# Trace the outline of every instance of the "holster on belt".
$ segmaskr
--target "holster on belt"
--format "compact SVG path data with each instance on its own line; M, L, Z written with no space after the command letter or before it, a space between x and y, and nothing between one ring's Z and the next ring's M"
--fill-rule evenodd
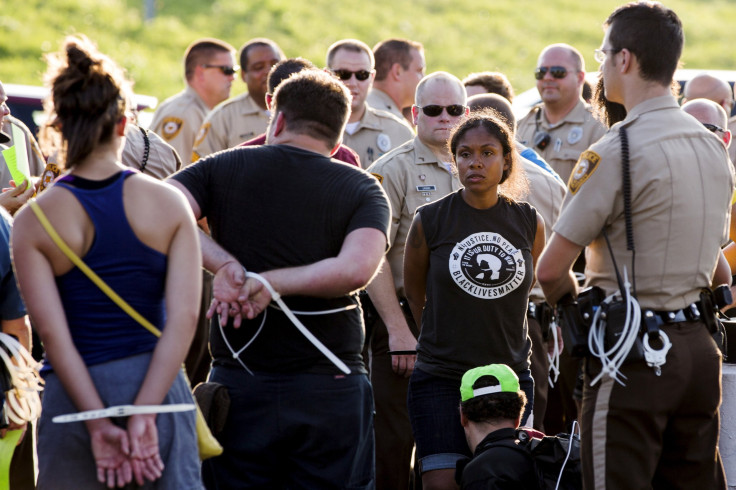
M717 315L719 309L733 302L730 290L725 284L715 289L715 291L705 288L701 290L700 299L697 305L703 320L717 345L721 351L725 360L727 351L727 343L725 327L719 319Z

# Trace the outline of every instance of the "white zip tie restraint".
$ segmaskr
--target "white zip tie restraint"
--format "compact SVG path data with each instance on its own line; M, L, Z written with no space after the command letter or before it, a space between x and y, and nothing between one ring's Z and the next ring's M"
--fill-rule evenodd
M356 308L356 305L351 305L341 308L321 311L299 312L292 311L284 302L281 298L278 292L275 291L267 279L256 273L248 272L244 270L246 277L254 278L261 282L271 295L272 299L278 306L270 306L281 311L288 317L295 326L309 341L339 369L346 374L350 374L350 370L345 364L305 327L295 314L306 315L322 315L336 313L349 310ZM264 310L262 321L253 337L238 351L234 351L225 334L219 317L218 320L221 336L232 355L250 375L254 374L243 362L240 357L243 351L253 343L264 327L267 314L267 310Z
M553 387L557 381L560 373L559 364L560 366L560 354L557 324L554 318L550 322L550 327L551 339L554 345L552 355L548 351L547 356L549 362L548 381L550 387Z
M579 425L577 420L573 420L570 436L568 443L568 447L565 459L561 467L559 475L556 483L555 490L559 489L562 477L564 473L565 467L569 459L572 450L573 444L574 439L579 439L580 436L579 431ZM576 428L578 433L576 436Z
M602 306L597 309L588 335L588 344L591 354L599 359L602 365L602 371L591 381L591 385L595 385L604 375L608 375L623 386L626 384L619 377L626 377L620 372L620 368L636 341L639 332L641 320L641 309L637 301L631 294L631 285L628 279L626 266L623 270L624 278L624 296L623 300L626 305L626 316L622 333L616 342L609 350L605 350L606 319L601 318ZM614 301L616 293L604 299L603 303L609 304Z
M84 421L96 419L118 417L125 417L133 415L146 414L171 413L177 412L192 411L197 407L193 404L185 404L152 405L126 405L114 406L103 409L98 409L56 416L52 418L52 422L57 423L66 423Z
M5 365L10 377L11 388L6 394L6 414L9 420L19 425L37 419L41 412L41 404L39 393L43 388L43 382L38 373L39 363L33 359L29 352L13 336L0 332L0 358Z

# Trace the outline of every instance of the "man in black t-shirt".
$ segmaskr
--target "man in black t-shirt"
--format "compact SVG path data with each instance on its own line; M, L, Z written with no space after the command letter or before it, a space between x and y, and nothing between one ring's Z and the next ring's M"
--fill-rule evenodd
M337 487L371 488L374 483L372 393L360 353L363 345L363 322L356 292L372 279L385 250L390 216L387 199L377 181L362 170L329 159L330 152L339 143L350 106L348 91L327 73L309 69L282 83L275 92L266 146L233 148L206 158L174 175L170 182L184 192L197 218L207 217L213 237L202 236L203 265L215 274L213 312L218 312L228 325L221 327L213 321L210 341L214 360L210 380L226 385L232 402L221 438L225 453L204 463L203 472L207 486L220 488ZM298 331L280 308L267 308L273 297L258 279L245 276L245 269L260 274L298 315L306 328L349 368L350 374L343 373ZM299 315L313 311L330 312L323 315Z

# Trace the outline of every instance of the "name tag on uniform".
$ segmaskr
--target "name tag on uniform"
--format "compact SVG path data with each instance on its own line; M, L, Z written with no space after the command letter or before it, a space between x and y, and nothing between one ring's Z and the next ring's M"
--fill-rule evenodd
M416 190L419 192L426 192L435 191L437 190L435 185L425 185L421 186L416 186Z

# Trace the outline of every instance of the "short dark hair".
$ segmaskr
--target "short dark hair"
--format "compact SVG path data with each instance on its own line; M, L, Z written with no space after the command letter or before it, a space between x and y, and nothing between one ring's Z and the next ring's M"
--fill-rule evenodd
M626 48L637 57L641 77L645 80L654 81L666 86L670 86L683 49L684 37L682 24L675 12L658 2L641 1L629 3L618 8L609 16L604 25L609 28L609 36L610 48L616 52Z
M248 62L248 53L252 48L259 47L270 47L280 55L280 59L284 59L285 55L279 46L272 40L265 38L255 38L248 41L240 48L238 57L241 68L243 72L247 72Z
M59 160L68 168L75 166L89 156L96 147L111 140L115 127L125 116L127 102L132 84L125 77L124 71L111 59L99 51L94 43L84 36L70 36L65 39L61 51L46 55L48 69L44 78L51 91L51 95L45 103L48 121L41 135L41 141L47 151L58 150Z
M273 94L276 88L285 80L295 73L297 73L307 69L316 69L315 65L310 61L300 57L296 57L280 61L272 67L269 73L267 81L267 94Z
M368 45L361 41L354 39L343 39L345 40L338 41L332 44L328 49L326 60L328 69L332 67L332 62L335 55L339 50L343 49L348 51L360 53L361 52L365 53L369 56L371 70L375 65L375 60L373 52Z
M203 64L209 61L215 54L223 52L230 53L234 53L235 49L231 45L224 41L213 38L202 38L191 43L187 48L185 52L184 60L185 76L187 80L191 80L195 70L196 66Z
M404 70L408 70L412 61L412 48L423 53L423 46L421 43L405 39L393 38L379 42L374 46L373 51L375 62L376 75L375 80L380 81L386 78L392 67L395 63L399 63Z
M480 111L484 109L492 109L497 112L508 125L513 132L516 124L516 120L509 100L505 97L496 93L489 93L485 94L479 94L469 97L467 103L471 113Z
M522 390L517 392L501 392L488 394L471 398L461 403L460 405L462 413L471 421L476 423L493 422L501 420L515 420L520 417L527 402L525 394ZM483 388L489 386L495 386L499 384L498 380L492 376L480 376L473 385L473 389Z
M272 122L279 113L283 114L289 130L297 133L304 134L323 141L331 148L337 144L341 136L350 113L351 98L348 89L340 81L321 70L309 69L293 75L279 85L274 93L272 111Z
M471 73L463 80L464 87L481 85L488 93L501 95L511 102L515 96L513 88L507 77L502 73L498 72L484 71L485 72Z

